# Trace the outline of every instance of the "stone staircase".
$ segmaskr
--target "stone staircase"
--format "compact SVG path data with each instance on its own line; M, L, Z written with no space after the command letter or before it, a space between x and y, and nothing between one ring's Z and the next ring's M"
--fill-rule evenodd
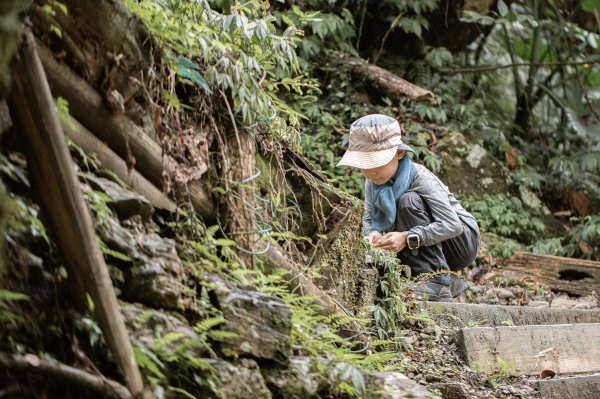
M484 372L491 375L504 372L514 372L526 375L536 381L542 398L546 399L561 398L600 398L600 310L563 309L474 304L424 302L423 306L428 308L433 317L458 329L458 341L466 364L474 370Z

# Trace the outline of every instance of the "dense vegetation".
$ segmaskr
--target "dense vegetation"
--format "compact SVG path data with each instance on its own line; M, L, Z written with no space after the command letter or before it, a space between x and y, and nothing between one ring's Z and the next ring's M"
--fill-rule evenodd
M435 12L449 5L436 0L420 1L307 0L302 2L214 1L189 3L175 0L129 2L170 49L165 55L181 78L208 91L230 91L240 126L259 134L273 135L298 148L340 188L361 197L363 179L357 172L334 167L347 144L347 127L355 119L367 113L384 113L400 119L408 142L417 150L416 158L436 172L446 167L435 151L437 136L443 137L447 132L459 131L500 159L508 171L505 193L464 198L465 204L477 217L488 237L490 254L508 257L515 249L526 247L547 254L600 258L600 218L595 213L600 205L600 135L600 58L598 24L589 22L589 16L600 7L598 1L564 2L544 1L512 2L498 1L493 10L458 10L462 17L445 32L446 36L462 30L471 32L470 37L448 50L428 33L441 29ZM355 76L347 58L352 56L364 58L436 93L437 105L386 97ZM405 338L392 327L409 314L401 284L390 278L384 287L387 299L374 312L383 347L390 338L397 347L405 347ZM533 190L569 229L544 239L547 228L539 217L543 210L526 207L518 197L521 186ZM188 60L201 61L202 70L192 74L186 66ZM393 361L401 370L411 366ZM388 276L396 276L392 264ZM440 340L440 330L432 335ZM178 105L176 96L168 99ZM321 346L317 351L332 351Z
M485 198L487 206L481 207L473 197L473 209L488 232L534 245L535 251L592 258L600 256L600 226L598 222L600 155L598 150L600 73L598 69L598 25L593 20L593 10L598 8L598 1L565 2L560 4L552 1L500 2L485 16L472 9L460 11L462 18L452 29L467 31L474 25L476 31L461 49L440 47L427 33L437 29L435 13L443 5L436 1L383 1L373 5L361 0L331 1L312 0L300 3L210 1L206 2L150 1L128 3L145 19L170 50L165 55L181 78L206 90L231 91L240 125L255 132L272 134L296 145L340 187L360 196L362 186L360 174L334 167L345 146L345 130L353 119L372 111L396 116L403 124L407 139L417 150L417 158L436 172L445 166L435 153L436 135L456 130L469 136L501 160L510 171L508 195ZM386 98L352 75L347 56L361 56L435 92L438 105ZM496 209L521 207L512 197L522 185L534 191L571 229L560 237L540 240L540 225L518 226L526 217L501 220ZM196 56L204 66L202 73L185 65ZM409 41L413 50L405 55L398 42ZM181 103L172 93L166 97L177 108Z

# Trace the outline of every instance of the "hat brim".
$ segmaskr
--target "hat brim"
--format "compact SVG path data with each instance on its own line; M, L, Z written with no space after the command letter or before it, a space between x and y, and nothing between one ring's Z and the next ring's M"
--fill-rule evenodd
M373 169L385 165L391 161L399 150L412 152L413 154L415 151L411 147L403 143L395 147L383 150L367 152L361 151L353 151L347 150L342 159L338 162L337 166L348 166L363 169Z

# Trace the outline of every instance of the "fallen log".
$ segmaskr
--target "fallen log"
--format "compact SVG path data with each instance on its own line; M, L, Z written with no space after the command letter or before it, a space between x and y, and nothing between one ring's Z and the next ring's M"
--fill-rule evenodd
M66 65L56 60L50 51L42 44L38 42L37 48L54 95L64 97L69 103L69 109L72 115L97 137L104 142L116 153L125 160L157 187L162 188L164 184L164 171L171 179L175 175L177 168L176 162L167 155L163 155L161 147L137 125L133 121L123 114L111 112L104 104L102 97L82 78L74 72ZM190 200L195 210L207 221L214 221L216 214L214 206L203 187L199 181L189 181L187 185Z
M109 380L102 376L96 376L79 369L58 363L49 362L31 354L23 355L0 353L0 368L6 371L12 372L19 377L23 377L25 373L29 373L33 375L45 377L44 381L56 385L63 383L76 386L86 391L100 396L105 398L116 399L129 399L132 397L129 391L123 386L115 381Z
M54 101L39 58L32 33L28 30L22 35L22 42L11 66L13 85L8 104L15 123L26 141L27 162L32 186L38 193L38 200L48 222L49 230L54 237L60 255L71 276L76 278L79 289L83 286L90 296L95 306L95 313L107 343L126 381L127 387L134 396L142 394L143 388L142 378L134 357L133 351L112 283L101 251L97 242L91 214L83 197L55 108Z
M518 271L532 276L539 282L545 284L554 291L559 291L579 296L591 295L593 291L600 294L600 262L587 260L554 256L536 254L524 252L517 252L509 259L502 263L505 269Z
M137 192L149 200L154 208L164 209L173 212L177 212L177 206L162 192L151 183L135 169L129 170L125 161L121 158L75 119L71 118L71 125L66 123L62 123L63 130L69 138L86 152L91 154L95 154L104 167L111 171L124 182Z
M432 104L436 104L435 95L430 91L413 84L399 77L393 73L376 65L371 64L365 61L355 57L349 57L344 60L350 65L352 72L366 80L395 99L404 98L408 98L417 101L428 102Z

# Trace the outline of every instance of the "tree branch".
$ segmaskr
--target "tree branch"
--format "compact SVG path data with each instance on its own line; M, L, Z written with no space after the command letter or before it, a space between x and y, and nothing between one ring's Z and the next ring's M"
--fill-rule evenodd
M510 68L521 67L527 67L562 66L589 65L600 64L600 60L584 60L582 61L561 61L537 63L525 62L527 63L515 63L492 66L476 67L472 68L450 69L445 69L440 72L447 73L471 73L491 71Z
M24 356L0 352L0 368L9 371L24 373L24 372L47 377L46 381L51 381L54 385L58 382L65 382L102 396L102 397L114 399L129 399L132 397L127 388L117 382L106 379L104 376L96 376L79 369L59 363L55 363L41 359L34 355L29 354Z

